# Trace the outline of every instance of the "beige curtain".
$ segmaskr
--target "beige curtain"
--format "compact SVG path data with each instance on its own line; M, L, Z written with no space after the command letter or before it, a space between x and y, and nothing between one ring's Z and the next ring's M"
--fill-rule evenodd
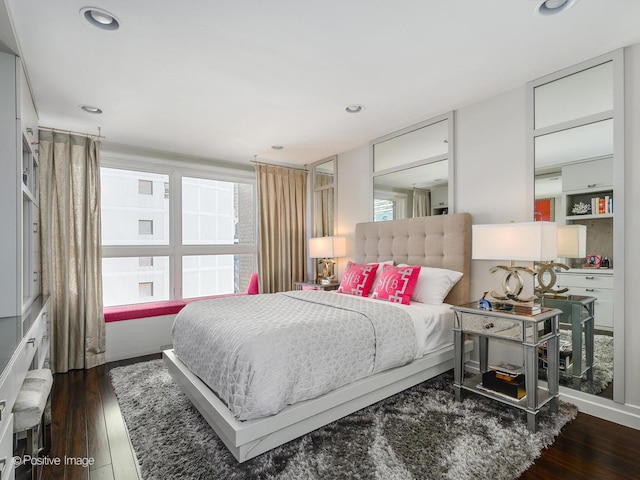
M430 194L429 190L415 188L413 191L413 218L420 217L429 216L431 215L430 198Z
M40 130L41 204L42 282L43 294L51 296L50 325L51 353L51 367L57 372L89 368L102 364L105 360L105 328L103 312L101 255L99 144L89 137Z
M260 289L261 293L271 293L292 290L295 281L305 280L306 264L306 231L307 171L263 164L258 164L256 168L258 187L258 206L260 245L259 254L259 267Z

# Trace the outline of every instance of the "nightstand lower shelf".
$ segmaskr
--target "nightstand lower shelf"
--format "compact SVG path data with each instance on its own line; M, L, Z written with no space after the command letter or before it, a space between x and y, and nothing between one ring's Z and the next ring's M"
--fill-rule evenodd
M482 384L482 374L477 374L465 380L460 387L461 389L479 394L483 396L504 402L508 405L533 413L537 411L530 409L527 405L527 396L520 399L512 398L506 395L476 388L477 386ZM551 396L546 388L537 387L537 398L538 410L552 400L557 400L557 396Z

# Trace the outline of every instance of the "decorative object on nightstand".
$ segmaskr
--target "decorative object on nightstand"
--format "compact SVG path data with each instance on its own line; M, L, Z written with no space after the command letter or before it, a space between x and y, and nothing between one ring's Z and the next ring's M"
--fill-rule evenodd
M505 274L502 283L504 294L491 291L491 296L497 300L515 302L532 302L537 298L534 296L525 298L521 297L524 283L521 273L522 271L536 276L537 271L531 267L514 266L512 261L541 261L555 260L557 256L557 225L552 222L530 222L523 223L472 225L472 258L486 260L510 260L510 266L496 266L489 269L492 273L499 270L504 270Z
M317 279L319 284L331 284L336 282L336 278L334 274L334 266L335 262L334 258L346 256L346 240L344 237L332 236L326 236L324 237L317 237L309 239L309 257L318 259L318 272Z
M557 228L557 256L563 258L584 258L586 253L586 240L587 228L583 225L559 225ZM546 262L535 262L537 273L537 279L538 285L535 290L537 295L551 294L556 295L567 292L568 288L558 289L554 288L557 280L556 273L556 269L562 269L569 270L569 266L565 264L553 261Z

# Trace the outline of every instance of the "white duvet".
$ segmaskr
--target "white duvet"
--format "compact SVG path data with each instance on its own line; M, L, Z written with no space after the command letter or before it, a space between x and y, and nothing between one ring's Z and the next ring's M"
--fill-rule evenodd
M452 317L448 306L409 305L401 306L381 301L321 291L298 291L275 294L225 298L190 303L176 317L172 331L175 354L220 397L240 421L276 414L288 405L316 397L339 387L381 371L403 365L452 341Z

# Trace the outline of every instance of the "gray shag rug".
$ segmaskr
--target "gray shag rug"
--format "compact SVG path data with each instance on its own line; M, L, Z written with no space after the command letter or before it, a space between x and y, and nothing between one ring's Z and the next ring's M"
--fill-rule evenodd
M228 480L251 479L307 480L312 479L410 479L495 480L516 478L531 465L545 447L551 444L565 424L575 418L577 407L560 401L558 415L551 415L546 407L542 412L538 432L533 434L527 430L525 412L476 395L468 395L462 403L455 402L450 371L346 417L248 461L239 464L173 381L161 359L112 369L110 373L121 410L127 425L143 479L221 479Z

